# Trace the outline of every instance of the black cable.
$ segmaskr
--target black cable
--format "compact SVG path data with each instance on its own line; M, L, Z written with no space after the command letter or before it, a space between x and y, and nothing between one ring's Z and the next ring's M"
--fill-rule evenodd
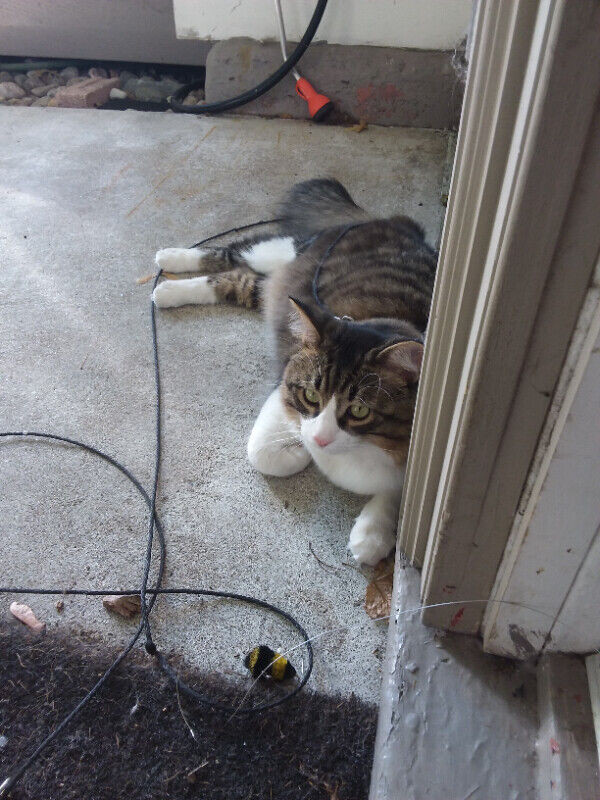
M328 308L321 300L319 296L319 281L322 269L325 263L340 240L345 237L348 232L365 223L353 223L346 226L342 229L336 237L329 245L320 259L313 275L312 284L312 292L314 300L321 309L329 312Z
M151 300L151 325L155 387L155 425L156 437L153 481L150 495L131 471L116 459L93 446L72 438L46 432L28 431L14 431L0 432L0 438L14 437L39 439L59 442L77 447L102 459L121 472L135 487L145 500L150 512L141 586L138 590L117 590L41 588L0 587L0 593L50 595L74 595L139 594L141 601L141 621L136 631L124 649L77 705L0 786L0 798L5 797L43 752L78 713L97 693L114 671L134 647L141 634L145 632L145 647L148 653L154 656L162 670L181 691L200 703L233 714L253 714L273 708L289 700L300 692L309 680L313 666L313 650L306 631L298 621L284 610L270 603L247 595L215 590L187 588L162 589L161 585L164 574L166 546L163 526L156 511L156 497L160 471L161 449L161 403L160 376L155 307ZM154 643L149 618L159 594L173 594L213 596L242 602L268 610L289 622L299 633L307 653L308 663L306 671L294 689L278 699L245 709L221 704L198 692L183 682ZM148 588L155 529L158 537L159 547L158 573L154 587ZM231 229L206 238L192 246L197 247L223 236L279 221L267 220ZM152 285L154 290L162 274L160 269ZM146 595L151 595L147 603Z
M310 44L318 28L327 4L327 0L318 0L309 24L297 47L276 71L255 87L227 100L195 105L184 105L182 101L190 92L203 87L204 81L200 80L181 87L169 100L170 107L176 112L192 114L213 114L234 109L256 99L271 89L289 73L296 65Z

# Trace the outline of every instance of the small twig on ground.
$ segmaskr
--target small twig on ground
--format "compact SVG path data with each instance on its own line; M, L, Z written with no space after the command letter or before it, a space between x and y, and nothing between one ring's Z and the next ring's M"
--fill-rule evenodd
M196 741L196 737L195 732L188 721L183 709L180 698L179 686L179 682L177 680L176 684L176 693L179 710L183 720L191 735L194 741Z
M187 773L186 777L187 783L196 783L196 773L201 769L208 765L209 761L206 758L202 763L197 766Z
M312 789L322 788L329 796L329 800L340 800L338 792L341 784L337 783L333 787L332 784L306 769L303 764L299 764L299 772L306 778Z
M311 542L309 540L309 549L311 553L321 567L331 572L337 572L338 568L325 562L316 554L314 550Z

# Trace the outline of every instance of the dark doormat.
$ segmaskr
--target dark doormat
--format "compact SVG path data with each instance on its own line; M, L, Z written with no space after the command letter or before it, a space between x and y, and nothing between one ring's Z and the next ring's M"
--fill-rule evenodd
M101 691L42 756L9 795L14 800L164 800L171 798L200 798L210 800L367 800L378 709L355 699L323 695L306 690L284 705L258 715L233 716L198 707L176 693L173 686L142 651L125 661ZM1 624L0 629L0 738L0 783L71 710L102 673L116 653L83 633L67 638L64 633L32 634L20 624ZM221 699L231 697L231 687L224 678L185 671L185 678Z

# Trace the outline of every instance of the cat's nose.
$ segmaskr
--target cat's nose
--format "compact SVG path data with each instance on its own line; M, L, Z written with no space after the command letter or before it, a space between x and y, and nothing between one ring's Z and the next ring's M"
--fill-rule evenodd
M315 435L314 437L313 437L316 444L320 447L325 447L329 445L334 440L330 438L326 438Z

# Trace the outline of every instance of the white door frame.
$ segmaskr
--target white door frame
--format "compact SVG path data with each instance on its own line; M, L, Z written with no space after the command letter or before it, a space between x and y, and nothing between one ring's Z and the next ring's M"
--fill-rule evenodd
M600 338L600 258L588 291L520 503L483 623L484 646L487 651L518 658L527 658L544 651L590 653L600 644L600 622L598 614L600 545ZM600 126L596 149L600 151Z
M423 565L422 600L427 604L464 599L482 601L489 599L528 473L600 248L600 167L594 115L600 88L600 3L596 0L480 0L474 24L473 50L442 244L401 517L400 546L415 563ZM472 633L479 631L485 602L427 609L422 613L425 623Z

